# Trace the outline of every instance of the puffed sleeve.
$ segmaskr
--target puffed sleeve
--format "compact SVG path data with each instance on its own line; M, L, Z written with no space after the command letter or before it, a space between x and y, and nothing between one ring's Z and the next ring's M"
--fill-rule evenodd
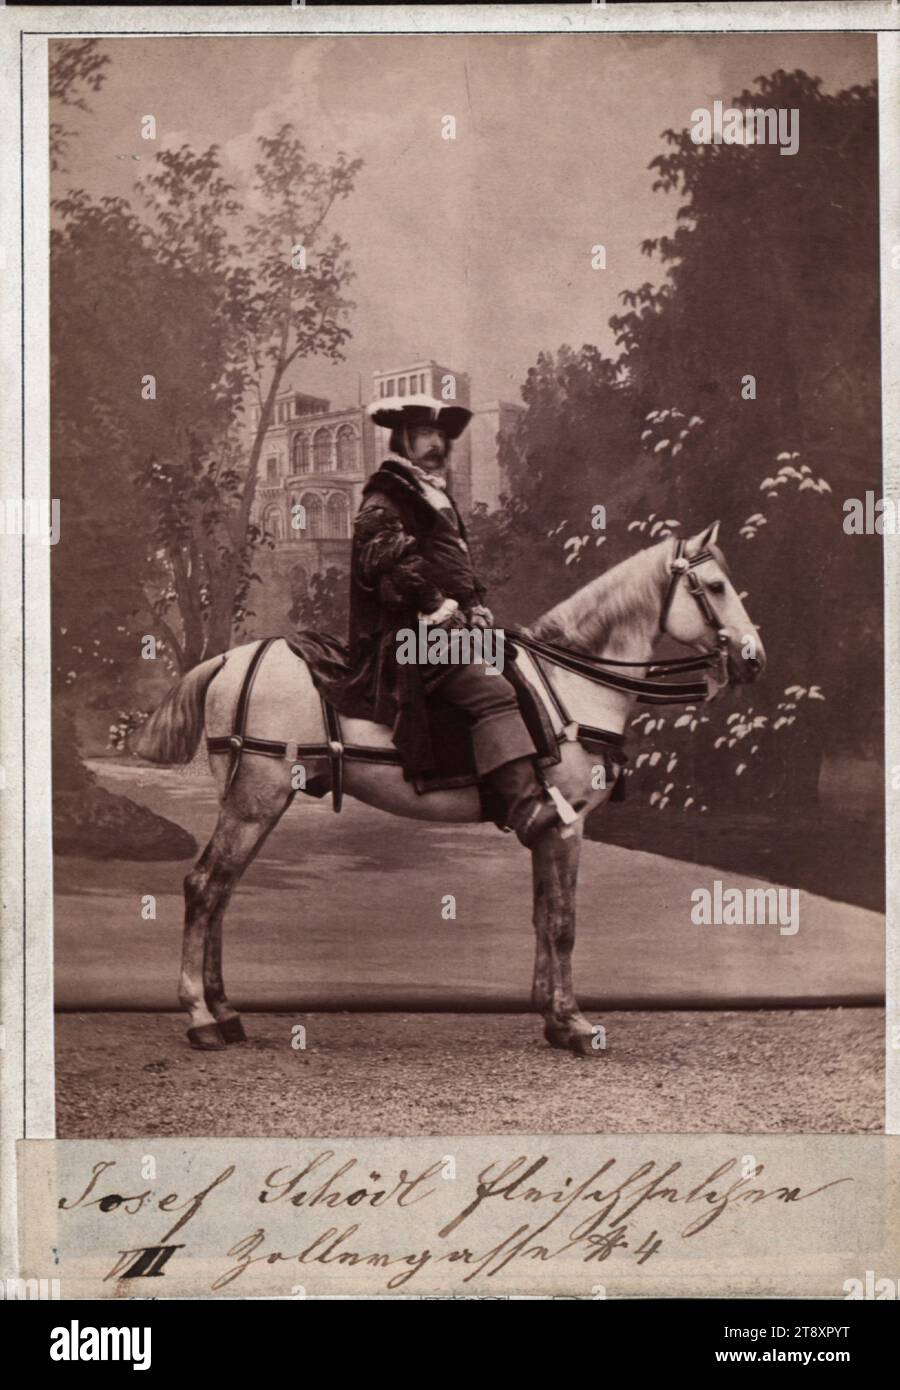
M405 530L400 516L386 498L374 493L364 504L354 521L354 563L359 581L371 590L377 589L381 601L389 607L414 609L426 613L434 612L443 603L444 595L435 583L428 564L419 551L415 537Z

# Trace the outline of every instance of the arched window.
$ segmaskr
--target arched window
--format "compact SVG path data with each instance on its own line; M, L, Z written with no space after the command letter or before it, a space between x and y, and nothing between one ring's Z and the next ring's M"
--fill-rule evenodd
M348 495L343 492L335 492L329 496L326 506L326 535L330 538L350 539L350 505Z
M330 433L327 429L321 428L314 434L313 443L314 468L316 472L329 471L333 468L332 442Z
M352 472L357 468L358 456L356 433L350 425L344 424L339 429L337 435L337 450L338 470L344 472Z
M301 496L300 501L306 512L306 528L298 534L307 539L322 539L325 533L325 511L321 495L316 493L306 493Z
M266 462L266 482L273 482L277 481L278 475L278 461L277 456L270 456Z
M295 437L293 443L293 472L297 474L310 471L309 441L307 435L298 433Z
M284 536L284 525L282 513L279 508L273 505L267 508L263 517L263 530L276 540L282 540Z

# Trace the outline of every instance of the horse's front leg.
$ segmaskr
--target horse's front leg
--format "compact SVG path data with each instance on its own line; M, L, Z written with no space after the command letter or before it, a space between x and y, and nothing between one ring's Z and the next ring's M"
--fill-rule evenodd
M551 1045L570 1049L581 1055L594 1055L594 1030L580 1010L574 995L572 981L572 954L575 938L575 903L578 866L583 828L580 821L564 839L556 829L542 836L532 850L536 950L532 998L533 1005L545 1017L544 1036Z

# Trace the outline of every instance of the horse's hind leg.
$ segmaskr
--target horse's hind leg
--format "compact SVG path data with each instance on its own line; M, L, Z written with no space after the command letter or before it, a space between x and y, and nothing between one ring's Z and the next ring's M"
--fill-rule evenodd
M222 929L224 914L233 890L285 809L289 798L274 812L249 816L228 806L222 808L213 836L197 863L184 880L186 909L179 1000L190 1016L188 1036L192 1046L206 1050L217 1050L244 1037L240 1017L226 999L222 974Z
M554 830L542 836L532 850L536 950L532 998L533 1006L543 1014L545 1039L553 1046L570 1049L581 1055L592 1055L595 1030L581 1012L573 991L571 963L575 937L575 900L581 835L580 828L564 839Z

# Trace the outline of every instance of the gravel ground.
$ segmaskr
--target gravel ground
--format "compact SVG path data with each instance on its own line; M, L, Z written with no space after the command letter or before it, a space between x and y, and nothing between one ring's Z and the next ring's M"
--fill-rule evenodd
M57 1131L60 1138L162 1135L311 1137L320 1136L592 1132L877 1132L883 1129L884 1013L873 1008L731 1012L618 1012L604 1015L608 1049L581 1060L545 1045L535 1016L515 1014L246 1014L247 1043L217 1054L190 1050L180 1015L140 1013L59 1014L57 1021ZM305 1049L291 1047L297 1023L305 1027Z

